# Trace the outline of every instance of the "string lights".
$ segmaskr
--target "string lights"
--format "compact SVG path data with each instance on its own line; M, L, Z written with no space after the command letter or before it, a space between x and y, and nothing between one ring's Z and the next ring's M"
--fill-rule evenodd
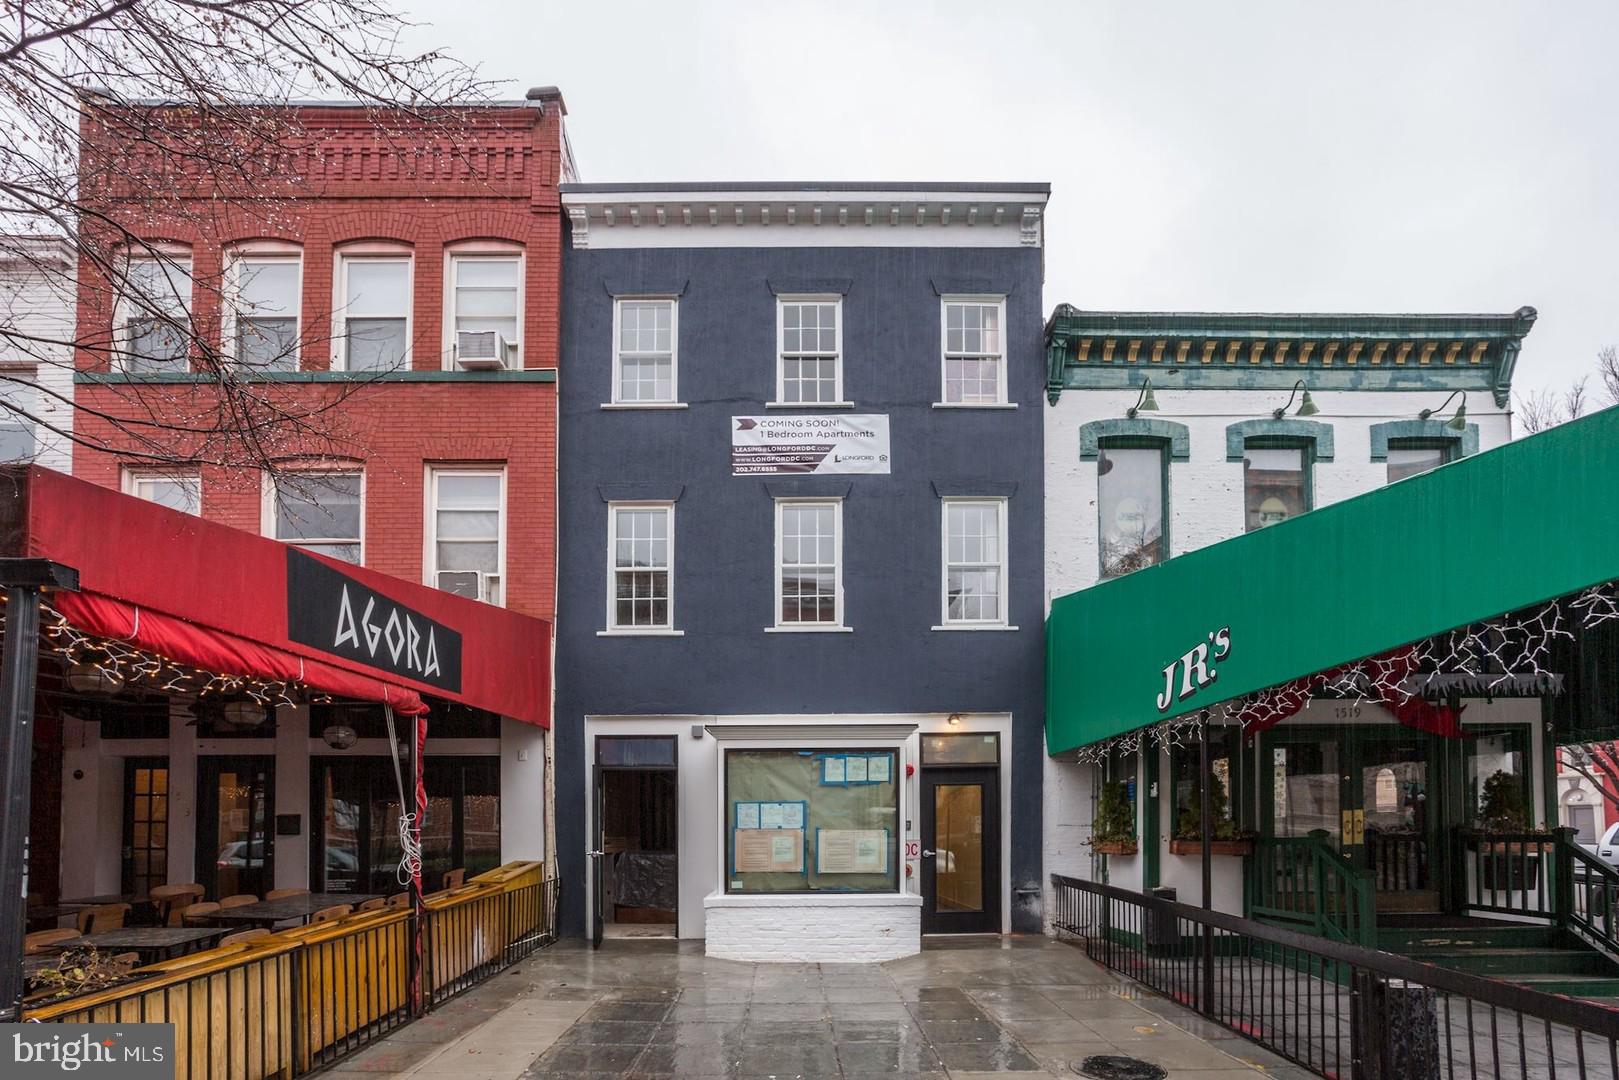
M330 696L313 691L303 683L206 671L149 650L141 649L123 641L89 635L71 625L62 613L46 602L41 602L41 652L61 658L71 676L77 676L79 685L99 681L99 690L110 693L120 688L135 688L190 697L244 697L263 707L331 702ZM0 595L0 631L5 627L4 600Z

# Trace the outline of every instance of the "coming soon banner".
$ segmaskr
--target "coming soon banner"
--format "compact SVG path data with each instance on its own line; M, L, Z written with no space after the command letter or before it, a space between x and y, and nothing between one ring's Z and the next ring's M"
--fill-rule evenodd
M777 415L732 417L731 454L733 476L796 474L888 474L890 470L890 440L888 415Z

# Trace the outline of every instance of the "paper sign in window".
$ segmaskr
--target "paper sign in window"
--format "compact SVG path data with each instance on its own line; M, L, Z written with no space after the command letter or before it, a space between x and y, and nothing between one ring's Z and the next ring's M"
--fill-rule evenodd
M760 817L759 810L759 802L736 802L735 807L735 828L740 829L758 829Z
M830 755L823 759L823 766L822 785L828 785L844 784L846 780L845 756L841 755Z
M759 872L778 872L801 873L804 869L804 837L801 829L737 829L734 833L733 869L738 873Z
M891 758L887 755L878 755L867 758L868 780L872 783L885 783L891 780Z
M851 783L864 783L868 781L868 759L863 756L852 755L846 758L846 780Z
M888 872L888 835L886 830L824 830L817 830L817 872L821 874L879 874Z

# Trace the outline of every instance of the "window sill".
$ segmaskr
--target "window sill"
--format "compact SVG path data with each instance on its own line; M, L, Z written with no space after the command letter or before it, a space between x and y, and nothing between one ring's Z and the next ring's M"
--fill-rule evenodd
M629 402L614 402L610 403L602 403L599 407L603 410L658 410L685 409L689 407L687 403L673 402L649 402L645 403Z
M844 401L835 402L796 403L780 402L767 402L764 408L771 409L796 410L835 409L853 409L857 407L854 402Z
M935 409L987 409L994 410L1015 409L1019 407L1018 403L1013 402L991 403L968 403L934 402L931 407Z
M1020 629L1017 625L998 624L947 624L931 626L932 631L950 632L971 631L1016 631Z
M663 628L659 629L650 628L646 629L612 629L596 631L596 636L613 637L671 637L684 636L684 630Z
M853 633L852 627L840 625L805 625L801 626L772 626L763 628L765 633Z

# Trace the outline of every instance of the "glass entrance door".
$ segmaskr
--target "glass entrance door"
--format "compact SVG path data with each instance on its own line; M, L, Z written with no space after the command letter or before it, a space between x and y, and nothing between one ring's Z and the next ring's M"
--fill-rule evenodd
M198 760L198 788L197 881L205 886L207 896L212 899L237 894L262 895L273 887L274 758L266 756L240 757L201 756Z
M168 758L131 758L125 760L124 789L122 870L122 891L140 900L147 898L151 888L167 884L168 820Z
M1000 842L998 772L997 768L965 768L923 769L921 788L921 867L923 900L922 925L923 933L998 933L1001 928L1000 881Z

